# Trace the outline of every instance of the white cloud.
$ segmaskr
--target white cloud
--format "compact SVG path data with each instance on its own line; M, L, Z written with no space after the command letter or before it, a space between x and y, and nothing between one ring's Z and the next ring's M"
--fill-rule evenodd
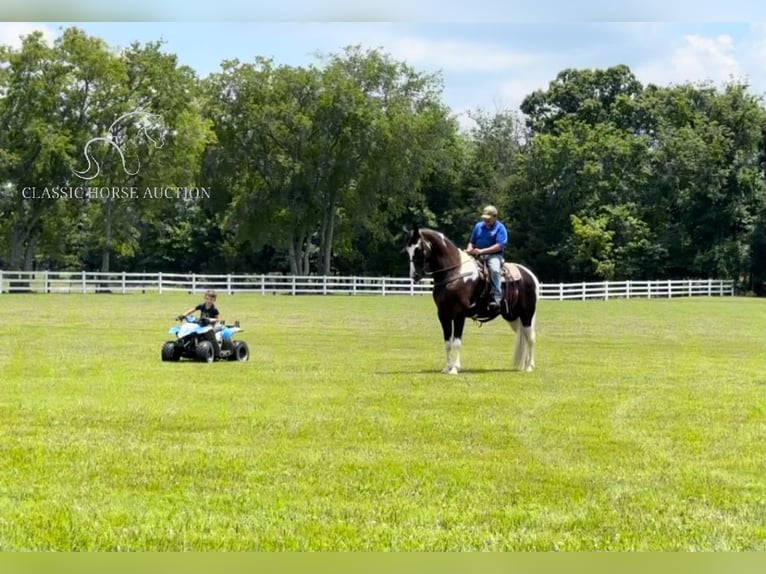
M494 72L525 67L533 64L536 59L532 54L510 50L501 46L479 42L428 39L420 37L406 36L408 37L392 38L386 43L386 47L395 58L402 59L412 64L422 65L450 71Z
M731 76L738 76L743 73L735 54L735 48L732 38L727 35L722 35L715 38L710 38L693 35L688 35L684 37L686 45L677 51L672 60L673 67L683 75L687 75L692 78L709 78L714 81L724 81Z
M749 79L752 87L755 91L760 92L766 91L766 23L755 23L750 26L749 34L743 44L743 52L742 60L749 73Z
M654 83L660 85L680 84L687 82L712 82L720 85L734 78L742 78L747 74L738 60L741 56L731 36L724 34L716 37L708 37L696 35L684 35L680 46L675 49L667 60L657 60L635 67L634 72L642 83Z
M557 72L554 72L551 76L542 76L534 77L526 76L520 79L509 80L501 83L499 87L499 92L506 103L505 108L518 109L524 99L537 90L547 90L552 79L554 79Z
M397 25L383 25L367 24L352 27L344 26L326 26L316 32L327 46L328 29L333 42L338 45L360 44L372 48L381 48L396 60L405 62L420 71L441 71L445 86L444 93L445 100L452 109L462 127L466 129L473 125L467 113L479 108L490 111L517 110L524 97L534 89L545 87L556 74L539 81L541 64L550 69L550 57L477 36L461 38L433 37L434 28L429 25L430 33L416 34L405 32Z
M490 41L476 37L458 39L453 37L446 36L453 27L441 28L432 24L427 25L423 32L412 33L404 28L413 29L413 24L402 25L394 23L367 23L351 25L344 23L313 25L307 30L311 38L328 48L334 49L340 46L359 44L372 48L381 48L397 60L405 61L414 67L455 72L472 72L483 73L504 71L534 64L537 58L534 54L506 46L496 41Z
M36 30L42 31L44 37L48 43L52 45L54 40L59 35L56 31L42 24L31 22L2 22L0 25L0 44L8 45L15 49L20 48L22 42L21 37L29 34Z

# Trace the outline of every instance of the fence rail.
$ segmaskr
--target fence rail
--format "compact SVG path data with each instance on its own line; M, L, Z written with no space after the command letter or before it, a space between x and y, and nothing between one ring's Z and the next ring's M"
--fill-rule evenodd
M199 293L210 288L229 294L247 293L301 295L305 294L390 295L414 295L431 293L432 281L428 279L416 284L406 277L308 276L293 276L262 274L222 274L216 275L160 273L49 272L0 271L0 294L28 292L39 293L155 293L176 292ZM734 281L706 279L613 281L541 284L541 298L550 300L630 298L661 298L703 296L734 296Z

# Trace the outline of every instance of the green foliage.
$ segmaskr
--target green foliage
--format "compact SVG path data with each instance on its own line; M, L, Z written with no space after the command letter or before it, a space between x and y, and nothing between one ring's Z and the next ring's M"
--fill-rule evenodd
M239 231L239 237L258 247L269 243L289 251L292 273L307 274L313 269L326 274L330 272L333 249L341 252L359 230L383 238L390 219L402 215L407 204L416 194L424 176L434 170L445 138L455 129L438 99L439 79L418 73L378 51L349 47L342 54L326 56L323 67L295 68L287 66L274 67L270 60L257 59L255 65L231 62L209 80L210 112L219 135L211 177L227 182L232 190L232 208L227 222Z
M462 244L485 203L497 204L511 237L506 257L529 264L545 280L714 277L736 279L744 289L753 290L766 278L761 267L766 191L763 167L766 109L745 83L643 86L627 66L562 70L545 89L530 93L521 104L525 117L509 110L469 112L472 128L462 131L442 99L442 76L420 72L382 51L349 46L337 53L319 54L315 63L298 68L257 56L251 62L223 61L219 72L202 79L163 50L162 42L135 43L119 51L75 28L69 28L49 47L39 33L26 36L20 49L0 46L0 265L12 268L66 268L187 271L239 269L293 273L400 275L401 228L417 224L438 228ZM26 200L21 195L27 187L78 186L145 189L205 188L202 199L137 199ZM137 111L152 113L151 119L114 125L116 119ZM83 148L95 138L93 153L100 163L93 167ZM94 177L83 181L72 170L85 168L87 160Z
M609 220L605 214L595 218L586 216L582 219L572 214L572 252L571 263L576 273L586 277L593 277L607 279L614 279L615 265L613 258L614 244L613 246L614 231L607 229Z

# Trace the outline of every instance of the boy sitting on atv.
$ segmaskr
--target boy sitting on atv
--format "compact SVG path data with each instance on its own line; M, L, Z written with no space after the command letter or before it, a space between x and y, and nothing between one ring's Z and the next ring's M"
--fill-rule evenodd
M221 349L218 344L215 335L218 326L220 311L215 305L217 297L215 290L209 289L205 291L204 302L188 310L176 319L181 320L196 311L200 311L199 325L203 325L212 324L214 328L204 334L204 338L208 340L213 347L216 359L227 356L231 353L231 348L227 348ZM231 340L224 340L223 347L231 347Z

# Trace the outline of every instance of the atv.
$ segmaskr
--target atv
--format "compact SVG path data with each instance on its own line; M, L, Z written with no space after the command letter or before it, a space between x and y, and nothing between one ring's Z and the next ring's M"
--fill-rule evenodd
M212 325L205 319L198 319L193 315L179 316L180 326L172 326L168 332L176 336L175 341L168 341L163 344L161 353L162 361L178 361L183 358L210 363L215 360L215 352L212 343L203 336L213 329L221 353L220 360L245 361L249 360L249 349L246 342L232 339L235 334L242 331L238 320L232 326L228 326L223 323Z

